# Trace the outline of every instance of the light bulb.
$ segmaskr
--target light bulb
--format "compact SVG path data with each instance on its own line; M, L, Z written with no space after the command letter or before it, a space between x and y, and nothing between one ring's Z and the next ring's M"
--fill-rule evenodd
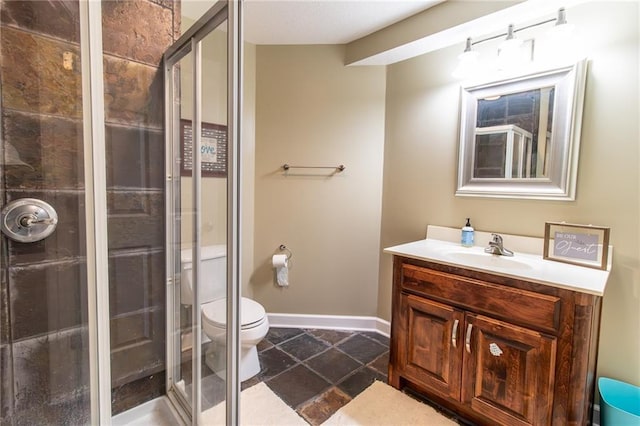
M471 46L472 47L471 39L470 37L466 39L465 50L459 56L458 54L458 59L461 61L471 61L477 59L479 55L479 52L472 50Z
M566 13L564 8L560 8L558 11L558 16L555 24L548 32L548 36L555 38L566 38L574 31L575 25L568 23L566 19Z
M472 47L471 38L467 38L465 46L465 50L458 57L458 65L454 71L453 70L452 76L458 79L465 79L469 77L477 66L479 52L472 50L471 47Z
M514 36L514 25L510 24L508 27L507 36L505 40L501 43L499 47L499 51L505 51L517 49L522 44L522 40Z

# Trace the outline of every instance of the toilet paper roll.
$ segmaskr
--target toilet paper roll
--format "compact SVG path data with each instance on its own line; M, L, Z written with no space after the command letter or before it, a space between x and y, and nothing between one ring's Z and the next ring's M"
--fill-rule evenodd
M276 254L278 255L273 255L272 260L272 264L276 271L276 279L279 286L289 286L288 277L288 260L286 255L282 254Z

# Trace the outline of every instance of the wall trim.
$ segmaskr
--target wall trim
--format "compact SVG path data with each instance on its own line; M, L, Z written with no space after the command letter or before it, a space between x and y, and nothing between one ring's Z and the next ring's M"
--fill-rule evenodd
M279 313L268 313L269 326L278 327L313 328L318 329L350 330L357 331L373 331L388 337L390 334L390 322L377 317L367 316L322 315L318 314L301 314Z

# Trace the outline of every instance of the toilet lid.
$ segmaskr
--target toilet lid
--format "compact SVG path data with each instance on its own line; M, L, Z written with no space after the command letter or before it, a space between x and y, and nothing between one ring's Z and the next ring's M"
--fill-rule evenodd
M242 297L240 302L241 308L241 329L251 328L263 322L266 316L266 312L263 306L251 299ZM202 305L202 313L203 320L215 326L222 327L226 327L226 298L224 298Z

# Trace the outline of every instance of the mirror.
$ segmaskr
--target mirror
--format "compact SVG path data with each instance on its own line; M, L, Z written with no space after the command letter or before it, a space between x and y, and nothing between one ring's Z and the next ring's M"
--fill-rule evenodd
M586 60L573 65L509 79L461 88L460 135L457 196L567 200L575 200L575 193L581 123L586 75Z

